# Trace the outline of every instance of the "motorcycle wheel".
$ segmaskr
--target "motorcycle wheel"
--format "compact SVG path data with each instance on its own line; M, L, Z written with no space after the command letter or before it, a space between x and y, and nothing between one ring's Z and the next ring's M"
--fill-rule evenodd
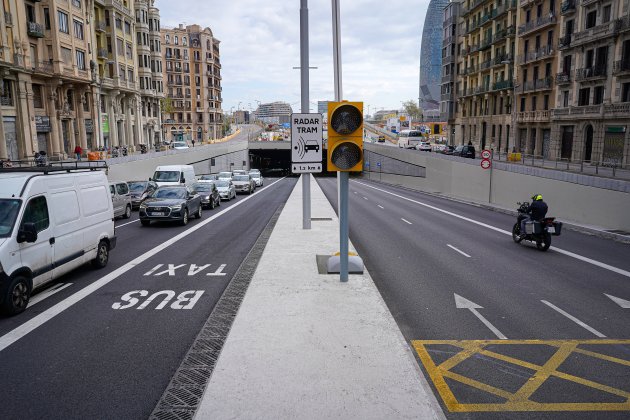
M514 224L512 231L512 237L514 242L516 243L520 243L522 239L520 237L520 225L518 222Z
M537 249L541 251L547 251L549 248L551 244L551 236L548 232L544 232L544 233L541 237L541 239L537 240L536 243Z

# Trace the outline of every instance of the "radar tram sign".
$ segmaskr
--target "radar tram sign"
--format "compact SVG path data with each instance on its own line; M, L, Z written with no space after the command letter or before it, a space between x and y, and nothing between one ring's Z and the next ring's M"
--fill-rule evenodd
M295 113L291 115L291 146L292 168L292 173L318 173L322 172L322 140L323 136L322 115L318 113Z

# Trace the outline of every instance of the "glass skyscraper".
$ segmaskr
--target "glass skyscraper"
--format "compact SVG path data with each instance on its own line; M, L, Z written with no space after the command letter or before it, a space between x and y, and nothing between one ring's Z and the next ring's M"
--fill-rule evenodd
M425 110L439 110L442 60L443 20L444 9L450 0L430 0L426 14L422 36L420 56L420 74L419 105Z

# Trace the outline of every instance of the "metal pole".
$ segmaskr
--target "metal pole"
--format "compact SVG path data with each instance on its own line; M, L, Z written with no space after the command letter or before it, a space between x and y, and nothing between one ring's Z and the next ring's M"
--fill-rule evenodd
M348 236L349 232L348 223L348 196L349 172L338 172L338 209L340 228L340 281L344 282L348 281ZM343 96L342 89L341 60L340 29L340 0L332 0L332 20L333 42L334 82L335 101L341 101Z
M300 15L300 62L301 84L301 113L309 113L310 109L309 102L309 49L308 26L308 9L307 0L301 0ZM303 173L302 177L303 213L303 229L307 230L311 228L311 202L310 177L310 173Z

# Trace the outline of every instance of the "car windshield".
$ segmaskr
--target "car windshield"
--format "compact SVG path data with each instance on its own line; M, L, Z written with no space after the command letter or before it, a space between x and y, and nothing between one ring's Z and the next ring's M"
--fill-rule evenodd
M249 181L249 176L247 175L238 175L234 177L235 182L236 181Z
M8 237L11 232L17 216L20 206L21 201L16 199L0 199L0 237Z
M260 176L260 173L252 173L249 175L253 178L260 178L261 174Z
M216 175L203 175L199 178L202 180L214 180L216 179Z
M153 180L157 182L179 182L180 176L180 172L178 171L156 171L153 176Z
M212 183L207 182L205 183L200 183L194 184L194 189L196 189L198 191L203 191L203 192L212 190Z
M218 176L220 178L231 178L232 176L231 172L220 172Z
M159 188L153 193L152 198L178 199L182 199L186 198L186 188Z
M187 147L186 143L184 142L174 142L173 145L173 147Z
M145 190L147 183L148 182L129 182L128 184L131 192L142 192Z
M228 187L229 185L229 181L223 180L219 180L221 181L217 181L216 185L220 188L221 187Z

